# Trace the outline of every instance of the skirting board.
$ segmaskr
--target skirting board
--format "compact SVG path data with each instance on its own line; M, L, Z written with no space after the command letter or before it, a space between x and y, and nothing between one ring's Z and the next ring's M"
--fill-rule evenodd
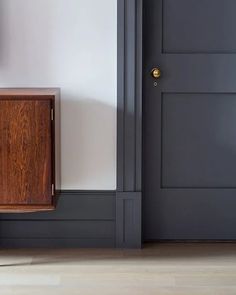
M35 247L39 248L46 247L65 247L69 248L76 247L115 247L116 194L116 191L62 191L59 200L58 205L56 210L52 212L26 213L22 214L0 214L0 248L31 248Z

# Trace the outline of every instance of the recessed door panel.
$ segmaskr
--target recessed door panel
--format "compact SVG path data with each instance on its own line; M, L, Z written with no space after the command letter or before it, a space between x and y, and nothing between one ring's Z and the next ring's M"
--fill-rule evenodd
M236 118L236 94L206 93L162 93L162 179L161 188L236 188L236 138L235 134Z
M166 53L210 53L214 52L219 53L236 53L236 34L235 30L236 24L235 12L236 8L236 2L232 0L163 0L163 52Z

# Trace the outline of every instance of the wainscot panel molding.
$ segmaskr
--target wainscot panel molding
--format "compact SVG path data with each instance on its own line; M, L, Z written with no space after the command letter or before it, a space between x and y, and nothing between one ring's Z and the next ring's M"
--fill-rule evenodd
M115 226L116 204L115 199L116 195L116 191L62 191L60 195L56 211L50 212L29 213L21 214L0 214L0 247L11 247L15 248L22 247L115 247Z
M142 224L141 220L142 190L142 89L142 0L118 0L118 106L117 153L117 186L116 209L116 246L124 248L141 248L141 232Z

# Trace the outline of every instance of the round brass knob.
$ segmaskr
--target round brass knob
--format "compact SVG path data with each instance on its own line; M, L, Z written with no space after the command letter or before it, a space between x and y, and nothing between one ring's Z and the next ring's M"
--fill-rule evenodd
M153 78L157 79L161 77L161 73L160 69L156 68L154 68L153 70L152 68L151 74Z

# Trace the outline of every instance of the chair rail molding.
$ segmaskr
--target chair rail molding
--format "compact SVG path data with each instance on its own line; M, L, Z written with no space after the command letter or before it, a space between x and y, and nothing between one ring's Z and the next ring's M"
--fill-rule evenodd
M120 248L140 248L142 243L141 231L142 225L141 219L142 211L142 120L142 25L142 0L118 0L118 81L117 104L117 183L116 206L116 246Z

